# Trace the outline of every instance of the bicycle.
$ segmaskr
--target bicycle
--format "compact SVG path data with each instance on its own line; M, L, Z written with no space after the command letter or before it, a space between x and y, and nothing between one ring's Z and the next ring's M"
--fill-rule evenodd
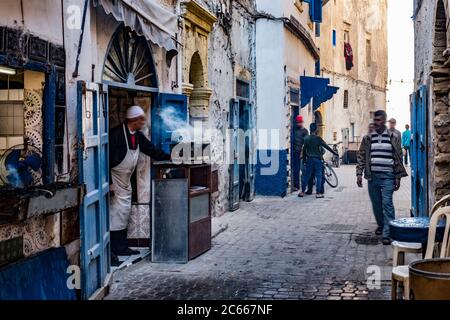
M332 167L327 161L323 161L324 170L325 180L329 186L333 188L337 188L339 183L339 181L336 173Z
M339 155L335 156L337 155L333 155L332 160L332 164L335 168L339 168L341 163L341 159ZM339 154L339 152L338 148L341 143L342 145L342 142L339 142L335 144L330 144L330 146L332 146L334 152L337 152L335 153Z

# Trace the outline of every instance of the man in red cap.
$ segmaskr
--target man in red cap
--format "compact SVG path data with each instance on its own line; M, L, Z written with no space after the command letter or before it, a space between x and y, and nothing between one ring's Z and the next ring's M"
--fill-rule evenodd
M295 120L295 124L293 140L293 166L292 170L294 177L294 191L300 190L300 173L302 165L301 164L302 151L305 137L309 135L308 130L304 126L304 121L303 117L299 115Z

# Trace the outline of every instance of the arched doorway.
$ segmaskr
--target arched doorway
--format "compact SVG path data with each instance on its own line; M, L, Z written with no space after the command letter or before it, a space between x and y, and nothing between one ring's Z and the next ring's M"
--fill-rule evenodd
M190 62L189 73L189 84L185 85L185 92L189 97L189 110L192 121L204 121L208 118L209 106L209 102L212 92L212 90L207 87L207 79L205 66L200 55L197 50L193 55Z
M192 58L190 66L189 75L189 83L193 85L193 89L194 91L204 87L205 85L205 80L203 66L200 56L198 52L195 52Z
M105 60L103 72L103 83L108 85L109 126L111 130L122 125L125 120L126 109L134 105L142 106L147 116L147 125L142 131L147 138L151 141L152 117L152 112L158 99L158 78L150 45L144 37L138 35L129 28L121 25L113 36L109 45ZM150 228L151 162L150 158L140 153L137 167L133 175L131 182L133 192L132 197L132 210L128 228L128 234L129 246L149 248ZM111 144L110 152L114 152L113 145Z

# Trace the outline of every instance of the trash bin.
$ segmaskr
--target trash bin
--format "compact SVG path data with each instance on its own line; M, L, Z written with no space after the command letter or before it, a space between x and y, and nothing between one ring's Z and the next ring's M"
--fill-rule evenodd
M450 259L431 259L429 260L421 260L411 263L409 267L410 279L410 295L411 300L450 300Z

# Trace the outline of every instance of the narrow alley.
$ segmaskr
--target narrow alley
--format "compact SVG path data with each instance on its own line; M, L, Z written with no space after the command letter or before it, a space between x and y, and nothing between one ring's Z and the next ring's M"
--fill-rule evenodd
M390 273L392 265L392 248L381 244L380 238L373 235L376 226L371 209L366 184L362 190L356 187L355 167L343 166L337 170L340 182L338 189L327 188L326 199L318 200L313 196L301 199L293 195L284 199L278 198L258 198L250 203L243 203L241 209L213 220L213 246L210 251L185 265L154 264L145 260L114 274L114 283L107 299L185 299L189 300L208 299L315 299L345 300L390 299ZM410 190L409 179L405 179L402 188L394 195L398 217L409 216L409 198ZM367 268L372 265L378 266L382 272L382 285L380 290L368 290L366 286Z

